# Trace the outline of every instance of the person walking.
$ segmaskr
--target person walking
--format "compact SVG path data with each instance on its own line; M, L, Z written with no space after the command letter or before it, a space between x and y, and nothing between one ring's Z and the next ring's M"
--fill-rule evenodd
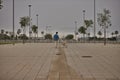
M59 36L57 31L55 35L54 35L55 47L57 48L59 44Z

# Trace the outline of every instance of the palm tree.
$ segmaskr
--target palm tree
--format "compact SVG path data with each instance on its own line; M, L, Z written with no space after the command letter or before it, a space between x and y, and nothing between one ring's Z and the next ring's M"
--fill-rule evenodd
M3 6L2 3L4 1L0 0L0 8L1 10Z
M31 37L32 31L29 31L30 36L29 36L31 40Z
M90 40L90 33L87 33L87 36L89 42Z
M44 31L41 31L42 36L44 37Z
M92 24L93 26L93 21L91 20L85 20L84 22L86 27L86 31L89 27L93 27ZM90 33L91 32L87 33L88 37L90 37Z
M7 36L8 32L8 31L5 32Z
M98 32L99 37L101 37L102 33L103 32L99 31Z
M85 20L84 23L85 21L86 28L91 27L92 27L93 21L91 20Z
M24 36L26 32L26 28L29 24L30 18L25 16L26 17L22 17L20 18L20 22L19 22L21 26L21 27L23 30L23 36ZM23 44L24 42L24 37L23 39Z
M78 30L79 33L83 34L83 37L85 41L86 28L83 26L81 26Z
M4 34L5 30L3 29L1 29L1 34Z
M117 39L117 36L119 33L116 29L115 34Z
M20 20L20 22L19 22L21 26L21 27L23 30L23 34L25 34L26 30L25 32L25 28L29 25L29 22L30 18L28 17L21 17Z
M17 32L18 36L21 32L21 29L18 29Z
M7 31L6 31L5 34L7 37L9 32Z
M9 32L7 31L6 30L4 35L5 39L6 42L6 39L10 39L10 37L8 35Z
M18 37L20 35L21 31L21 29L18 29L17 31Z
M89 39L90 37L90 33L87 33L88 37Z
M35 25L33 25L32 28L32 30L34 34L34 39L35 39L38 31L38 27Z
M103 13L98 13L98 18L97 19L98 23L102 28L103 26L104 32L104 45L106 45L106 29L113 24L111 24L110 16L111 18L110 13L110 11L105 9L104 8Z
M113 39L113 37L114 33L112 32L111 34Z

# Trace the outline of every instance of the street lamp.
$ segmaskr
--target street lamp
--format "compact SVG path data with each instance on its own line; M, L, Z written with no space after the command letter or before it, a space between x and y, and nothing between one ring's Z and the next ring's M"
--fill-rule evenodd
M13 1L13 46L14 44L14 35L15 37L14 28L15 28L14 25L15 27L14 20L14 0Z
M40 15L36 14L37 20L37 28L38 26L38 16ZM37 38L38 36L38 28L37 30Z
M87 11L83 10L83 26L85 29L85 12ZM84 43L85 41L85 36L84 38ZM84 35L85 35L85 34L84 33Z
M31 36L31 29L30 31L31 25L31 6L33 5L28 5L29 9L29 20L30 18L29 25L29 39Z
M96 31L96 1L94 0L94 41L95 43Z
M85 10L83 10L83 24L85 27L85 22L84 24L85 18Z
M76 40L77 30L77 21L75 21L75 38Z

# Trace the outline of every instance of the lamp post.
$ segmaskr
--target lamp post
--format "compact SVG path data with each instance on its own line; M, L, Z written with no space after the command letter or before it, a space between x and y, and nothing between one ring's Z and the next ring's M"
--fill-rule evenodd
M83 24L85 28L85 22L84 24L85 18L85 10L83 10Z
M75 21L75 39L76 41L77 29L77 21Z
M30 17L29 26L29 39L31 36L31 6L33 5L28 5L29 9L29 19Z
M87 11L83 10L83 26L85 29L85 12ZM84 41L85 43L85 33L83 37Z
M14 21L14 0L13 0L13 46L14 44L14 39L15 35L14 31L15 27L14 26L15 26Z
M94 43L95 43L96 31L96 1L94 0Z
M37 28L38 26L38 16L40 15L36 14L37 20ZM38 28L37 30L37 39L38 37Z

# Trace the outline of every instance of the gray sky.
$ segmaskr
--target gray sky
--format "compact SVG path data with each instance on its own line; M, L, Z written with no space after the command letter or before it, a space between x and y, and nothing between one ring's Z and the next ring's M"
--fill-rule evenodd
M57 30L60 34L64 35L62 34L66 35L68 33L74 33L75 29L75 23L73 22L77 21L78 23L77 22L78 29L82 24L83 26L83 15L82 11L85 10L86 10L86 19L94 19L93 15L94 5L94 0L15 0L15 30L16 30L21 27L19 23L20 17L27 16L29 15L29 10L28 5L31 4L32 6L31 11L32 9L32 24L35 24L36 26L36 14L39 14L39 34L44 30L45 32L46 26L51 26L49 31L53 33L55 33ZM111 12L111 16L112 26L110 27L109 28L107 32L109 33L108 36L112 32L116 30L120 31L120 11L120 0L96 0L96 13L103 12L101 11L105 8L110 10ZM3 5L4 5L3 9L0 10L0 29L4 29L10 31L12 31L12 1L14 0L4 0ZM97 30L97 31L102 29L97 25L96 24ZM91 29L87 30L90 31L92 35L93 29L92 27ZM96 16L97 18L97 15Z

